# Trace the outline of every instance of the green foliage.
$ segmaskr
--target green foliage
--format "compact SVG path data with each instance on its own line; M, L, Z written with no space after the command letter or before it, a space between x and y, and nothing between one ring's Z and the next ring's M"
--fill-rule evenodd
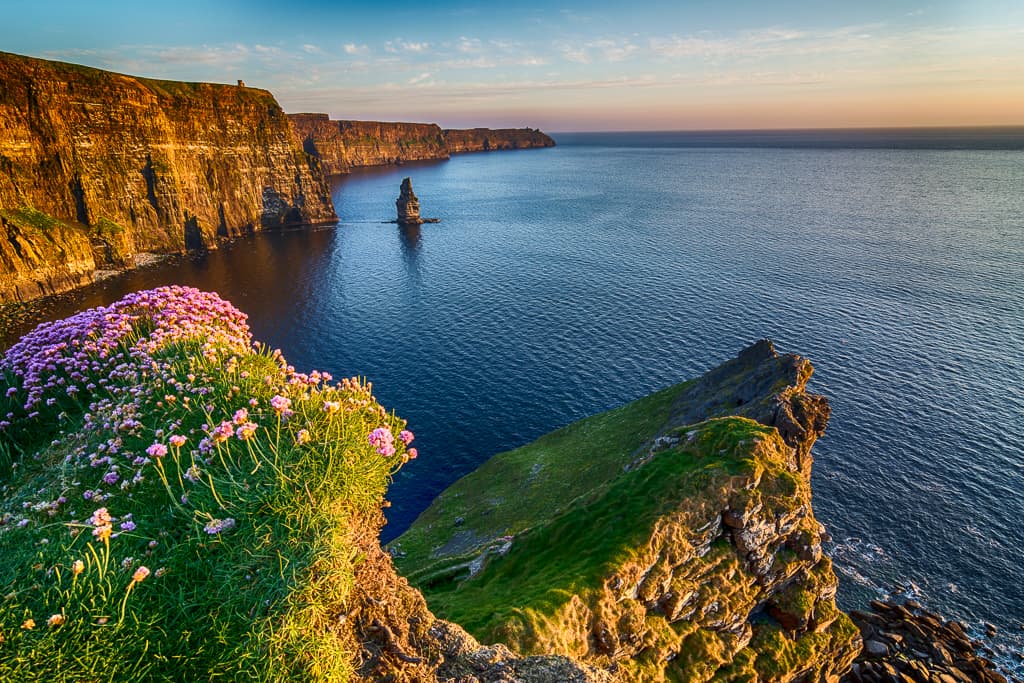
M80 230L81 228L51 216L30 206L26 206L19 208L0 211L0 215L6 221L22 229L30 229L50 233L76 229Z
M396 434L405 424L376 403L367 384L351 379L336 385L293 373L277 354L212 347L208 339L190 339L157 349L153 369L117 379L118 386L98 387L77 405L72 398L41 408L31 434L11 429L0 433L0 466L6 465L0 512L0 681L345 681L353 670L351 644L336 630L361 556L353 540L353 525L376 514L390 477L406 457L400 443L397 455L382 455L367 439L373 429L384 427ZM0 378L0 390L20 387L18 377ZM122 350L148 332L140 329L123 343ZM113 518L106 527L101 509Z

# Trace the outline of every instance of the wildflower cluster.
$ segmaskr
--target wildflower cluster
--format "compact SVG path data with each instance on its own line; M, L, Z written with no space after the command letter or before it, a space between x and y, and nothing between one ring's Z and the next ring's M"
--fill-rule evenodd
M138 629L138 640L122 641L119 651L141 648L132 661L189 661L195 642L165 638L164 607L157 596L181 596L194 622L172 628L217 639L230 630L243 643L262 621L242 615L269 615L289 602L280 563L287 553L291 578L322 557L357 558L359 553L322 547L345 534L323 534L324 523L341 524L353 510L377 511L390 475L418 455L404 422L376 403L371 383L353 377L335 382L327 372L298 373L280 354L253 345L243 314L215 295L184 287L167 287L131 295L116 303L36 328L0 358L0 512L0 584L18 588L0 603L0 634L8 634L7 650L0 650L0 680L13 675L3 652L27 663L25 648L41 647L37 634L60 634L72 653L101 626ZM235 620L228 624L204 618L203 609ZM330 582L330 574L318 569L309 575ZM245 606L220 609L225 599ZM161 658L152 657L151 647L163 648ZM45 668L46 656L40 654L35 666ZM168 589L158 589L166 581L181 581ZM195 680L209 677L195 669Z

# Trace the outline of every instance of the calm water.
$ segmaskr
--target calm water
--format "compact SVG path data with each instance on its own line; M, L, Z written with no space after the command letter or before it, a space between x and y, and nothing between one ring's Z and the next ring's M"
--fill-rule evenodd
M780 349L808 355L818 367L812 387L831 398L834 418L816 449L815 509L832 533L845 607L889 592L908 593L951 616L1000 626L996 644L1005 663L1019 662L1024 604L1024 160L1020 133L1009 143L906 144L759 143L738 137L730 144L688 144L678 136L561 136L559 148L460 156L448 162L358 173L336 183L339 227L242 239L216 253L134 273L51 304L46 317L113 300L130 290L177 282L217 291L250 314L255 336L283 349L293 365L371 377L380 400L410 420L423 456L400 473L392 489L386 540L400 533L440 490L492 454L523 444L557 427L695 375L725 360L757 337L773 337ZM404 229L378 222L392 217L399 182L410 174L425 215L443 217L441 224Z

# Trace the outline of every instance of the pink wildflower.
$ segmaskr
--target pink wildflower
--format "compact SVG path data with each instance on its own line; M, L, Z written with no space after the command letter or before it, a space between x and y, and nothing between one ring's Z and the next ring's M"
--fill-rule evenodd
M296 435L296 443L300 445L307 443L311 440L311 436L308 430L302 428Z
M246 408L241 408L235 412L233 417L233 421L235 425L241 425L245 423L248 419L248 412Z
M154 443L146 449L147 454L153 457L160 458L166 456L168 452L168 449L166 445L159 443Z
M285 396L275 395L270 402L273 409L278 413L282 413L289 409L291 405L291 400Z
M378 427L371 432L368 436L369 443L374 447L377 453L386 457L394 455L395 451L394 442L394 437L390 430L386 427Z
M414 435L411 431L407 430L402 430L399 434L399 438L406 446L414 440Z
M179 448L185 444L187 440L185 436L179 435L173 435L169 438L169 442L173 447Z
M132 578L132 583L139 583L145 580L150 574L150 570L145 566L140 566L134 571Z
M236 437L244 442L250 439L254 436L258 426L257 424L251 422L247 422L236 429Z

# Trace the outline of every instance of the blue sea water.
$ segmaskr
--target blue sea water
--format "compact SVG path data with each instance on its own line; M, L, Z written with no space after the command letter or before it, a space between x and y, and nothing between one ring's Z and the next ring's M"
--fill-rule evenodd
M362 171L337 180L333 191L341 221L338 226L239 239L219 251L136 272L51 303L45 317L113 300L130 290L175 282L217 291L248 313L255 336L281 348L296 367L369 377L381 402L409 420L422 456L399 473L391 490L385 541L399 534L439 491L495 453L521 445L557 427L701 373L760 337L772 337L779 349L809 356L817 368L811 388L830 397L834 413L826 435L815 448L814 499L816 515L830 528L844 607L855 607L880 594L905 594L977 628L989 621L1001 629L991 644L1006 668L1020 670L1024 614L1024 150L1024 130L941 132L738 134L595 134L558 136L558 148L460 156L444 162ZM414 229L389 225L400 180L410 175L425 215L443 220Z

